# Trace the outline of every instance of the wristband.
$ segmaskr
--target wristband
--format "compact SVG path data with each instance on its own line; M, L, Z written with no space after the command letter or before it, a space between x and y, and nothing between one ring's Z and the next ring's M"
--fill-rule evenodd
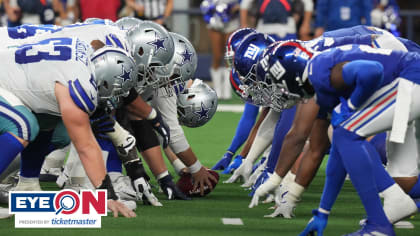
M118 200L118 196L116 194L112 185L111 179L110 178L108 174L106 174L104 180L103 180L101 185L96 188L99 189L103 189L107 190L107 199L110 200Z
M147 115L147 120L151 120L156 118L157 114L156 110L153 108L152 109L148 116Z
M172 164L173 168L175 169L176 173L181 174L179 173L183 170L182 169L186 168L185 164L179 159L177 159L173 161Z
M322 208L318 208L318 212L328 215L330 214L330 211L328 211Z
M195 163L188 167L190 171L190 173L192 173L193 174L199 172L202 167L201 163L200 163L198 159Z
M267 180L273 183L272 184L276 185L276 186L280 185L282 181L282 177L281 177L274 171L273 175Z

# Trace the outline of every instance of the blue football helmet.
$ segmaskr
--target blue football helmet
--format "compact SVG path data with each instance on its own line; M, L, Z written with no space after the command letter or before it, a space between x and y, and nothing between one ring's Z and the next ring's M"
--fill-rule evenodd
M265 105L261 100L259 95L262 95L257 91L259 90L255 72L259 56L263 53L264 49L275 41L269 36L265 34L259 33L251 33L243 39L237 48L235 52L234 63L234 67L240 76L241 84L247 85L244 90L245 94L252 97L252 103L256 105Z
M235 51L239 45L242 40L243 39L248 35L256 32L254 29L250 28L242 28L233 32L229 37L226 44L226 50L224 58L226 62L226 64L230 67L232 66L234 57Z
M267 93L271 94L271 107L276 110L281 110L289 108L296 104L300 100L309 98L314 95L314 90L308 79L307 71L305 71L306 66L313 54L310 50L306 48L298 41L285 41L287 42L276 43L270 46L259 59L256 71L260 90L268 91Z

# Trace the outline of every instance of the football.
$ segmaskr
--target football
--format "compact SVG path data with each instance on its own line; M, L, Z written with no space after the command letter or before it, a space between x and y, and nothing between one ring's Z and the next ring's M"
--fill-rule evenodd
M196 190L193 189L194 185L194 182L191 174L188 173L181 176L177 183L178 188L185 194L190 197L201 197L200 192L200 188L194 189ZM214 176L217 180L216 182L212 182L213 191L216 186L219 180L219 174L215 171L208 169L208 172ZM210 193L212 190L211 190L208 185L204 186L204 196Z

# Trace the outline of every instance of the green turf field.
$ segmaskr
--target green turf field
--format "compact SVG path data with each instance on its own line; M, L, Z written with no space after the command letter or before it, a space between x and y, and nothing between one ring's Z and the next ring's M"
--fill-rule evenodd
M221 176L221 180L213 193L204 198L195 199L191 201L166 201L161 193L157 194L164 206L160 207L143 206L139 204L136 212L137 218L130 219L106 217L102 217L102 229L14 229L14 219L0 220L0 236L13 235L25 235L29 236L46 235L62 236L69 235L87 236L102 235L118 236L129 235L145 236L156 235L196 235L201 236L238 235L242 236L253 235L263 236L268 235L297 235L305 226L307 222L311 217L311 210L318 206L324 180L325 161L316 178L310 187L305 193L301 202L296 210L296 218L291 220L279 218L271 219L264 219L262 215L269 214L273 211L267 209L270 205L260 205L252 210L247 207L251 198L247 196L248 192L239 187L240 183L232 184L222 184L229 176ZM240 116L238 113L217 113L207 125L198 129L185 129L186 134L194 150L204 165L211 167L222 155L230 142ZM342 191L335 205L326 230L325 235L340 235L358 230L358 223L364 214L363 208L351 184L347 180ZM420 235L420 221L418 217L410 220L416 228L411 230L403 229L396 229L397 235ZM241 226L223 225L220 218L241 218L245 224ZM57 189L51 184L44 184L43 189L48 190Z

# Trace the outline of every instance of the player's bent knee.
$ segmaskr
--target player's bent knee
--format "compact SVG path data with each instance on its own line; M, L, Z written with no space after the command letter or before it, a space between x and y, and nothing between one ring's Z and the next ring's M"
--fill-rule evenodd
M137 140L137 147L140 151L144 151L156 146L160 145L159 141L155 132L149 121L145 120L134 120L136 121L131 121L132 128L134 132L136 140Z

